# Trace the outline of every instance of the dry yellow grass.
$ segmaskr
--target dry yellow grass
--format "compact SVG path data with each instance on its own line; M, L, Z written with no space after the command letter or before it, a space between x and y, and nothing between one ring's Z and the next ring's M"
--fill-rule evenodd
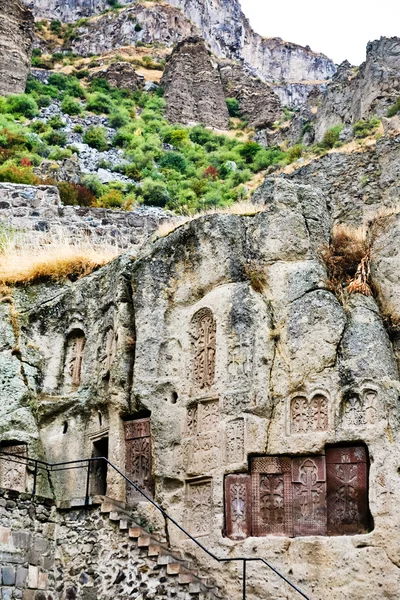
M44 246L33 247L28 245L24 248L22 244L7 249L0 257L0 286L38 283L48 281L54 282L68 278L76 279L87 275L96 269L103 266L119 255L118 248L109 246L103 247L97 247L89 243L73 244L65 240L60 242L54 242Z

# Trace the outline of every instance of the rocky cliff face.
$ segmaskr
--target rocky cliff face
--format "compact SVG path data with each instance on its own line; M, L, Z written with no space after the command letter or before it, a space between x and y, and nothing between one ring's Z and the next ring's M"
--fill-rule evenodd
M197 37L187 39L176 46L167 63L161 82L164 92L164 97L167 103L166 112L167 118L173 123L191 124L202 123L208 126L223 129L228 128L229 118L223 89L217 64L213 63L203 40Z
M353 124L359 120L375 114L380 117L386 114L387 110L396 100L400 92L400 38L382 38L368 44L366 59L358 71L347 62L341 65L337 73L320 98L318 110L315 117L314 125L316 141L320 141L327 130L332 127L339 124Z
M288 43L278 38L263 38L254 32L242 11L238 0L214 0L210 2L203 0L167 0L168 4L180 9L184 14L197 28L215 54L220 57L241 60L252 70L253 74L269 81L320 81L331 77L335 71L335 65L327 57L295 44ZM106 0L34 0L37 17L56 18L66 21L75 21L82 17L93 16L108 7ZM98 42L91 42L97 44L98 51L103 51L109 48L108 39L109 33L104 32ZM166 2L156 3L153 8L159 15L166 10ZM159 28L158 36L162 42L167 32ZM128 34L126 22L123 31L119 32L125 39ZM180 29L179 17L172 27ZM120 4L130 4L130 0L125 0ZM95 31L91 29L93 38L97 36ZM97 34L101 30L97 27Z
M0 0L0 95L4 95L20 93L24 91L30 68L31 54L34 27L33 18L31 11L24 7L20 0Z
M235 97L239 102L240 114L247 118L250 126L258 128L268 127L278 120L281 112L281 107L279 99L272 86L251 76L244 70L242 65L236 62L222 62L219 69L224 90L226 97Z
M170 47L187 37L200 34L198 28L192 23L177 9L166 4L148 3L143 5L138 3L122 11L108 13L88 22L77 30L77 38L71 43L71 50L80 55L99 54L119 47L133 45L137 43L160 43Z

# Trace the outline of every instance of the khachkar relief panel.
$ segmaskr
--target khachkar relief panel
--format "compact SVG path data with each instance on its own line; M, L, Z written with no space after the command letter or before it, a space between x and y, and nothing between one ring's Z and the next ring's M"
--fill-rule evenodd
M193 383L195 390L202 391L208 389L213 385L215 378L216 352L216 323L212 311L208 308L203 308L196 313L192 320L192 342L193 364Z
M222 411L227 414L238 414L244 411L249 408L253 408L257 406L257 396L255 392L245 391L239 391L237 392L229 393L222 395Z
M251 380L253 368L254 345L254 341L247 336L243 335L236 336L232 336L228 341L228 379L230 384L245 384Z
M212 495L212 479L202 479L187 482L186 487L186 526L190 533L195 536L207 535L211 532L213 508Z
M143 491L152 496L154 492L154 483L152 473L152 456L151 425L150 418L146 418L127 422L125 424L126 464L126 473L128 478L140 487ZM137 501L143 498L133 487L127 484L127 500L132 502Z
M228 422L225 429L225 458L226 464L239 463L243 461L245 457L245 420L241 418Z
M374 426L381 418L378 408L379 397L377 389L370 386L364 386L361 390L351 391L345 394L341 407L340 423L342 428L348 428L366 426Z
M367 532L369 528L367 463L367 457L365 448L361 446L349 448L332 448L327 451L326 458L327 466L328 488L327 506L328 510L328 531L330 535L354 534Z
M249 535L258 536L274 535L291 537L315 535L345 535L369 532L370 522L368 499L368 487L367 450L364 446L349 447L328 449L325 456L287 457L259 457L252 460L250 474L230 475L225 478L225 529L227 534L235 540ZM252 488L250 496L247 488L250 476Z
M26 492L27 476L27 466L23 459L23 458L27 456L27 445L15 445L13 446L5 446L0 449L5 453L15 455L16 458L3 456L0 460L0 488L14 490L20 492Z
M104 379L109 377L111 368L116 356L117 344L117 337L115 332L113 328L109 327L103 336L101 348L99 352L99 362L101 366L101 375Z
M81 383L82 370L86 343L86 339L82 330L74 330L69 336L67 342L66 357L64 373L66 382L74 388L78 387Z
M329 424L329 403L328 394L319 391L309 394L298 394L291 398L289 410L290 414L290 434L298 434L322 431L327 431Z
M220 450L219 435L218 427L219 423L219 399L208 399L187 407L185 432L186 438L184 441L184 467L187 473L191 475L200 475L209 472L218 467Z

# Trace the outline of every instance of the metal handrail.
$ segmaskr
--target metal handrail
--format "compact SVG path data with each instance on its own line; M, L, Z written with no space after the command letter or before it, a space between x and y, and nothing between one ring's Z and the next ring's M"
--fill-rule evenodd
M87 468L86 483L85 505L89 505L89 500L91 464L97 461L103 461L108 465L116 472L151 504L167 519L172 523L210 557L220 563L237 562L243 562L243 575L242 580L243 600L246 600L247 566L247 562L260 562L264 564L290 586L290 587L307 600L312 600L284 575L263 558L257 557L250 558L246 557L228 558L222 558L217 556L194 537L170 515L154 500L136 484L129 479L123 472L105 457L96 457L58 463L48 463L37 459L33 459L21 455L4 452L0 452L0 461L4 457L8 458L9 462L13 462L18 464L33 465L34 473L34 477L32 495L36 495L38 469L42 469L50 473L74 469Z

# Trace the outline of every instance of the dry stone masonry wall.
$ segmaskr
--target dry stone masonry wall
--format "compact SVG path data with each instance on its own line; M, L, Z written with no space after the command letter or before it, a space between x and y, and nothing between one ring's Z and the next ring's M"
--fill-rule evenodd
M25 243L38 244L47 237L60 240L67 239L73 243L90 240L94 244L102 244L115 245L121 248L137 249L164 223L178 221L176 217L160 209L140 207L132 211L66 206L62 205L57 188L50 186L30 186L14 184L0 184L0 221L5 228L10 227L24 237Z

